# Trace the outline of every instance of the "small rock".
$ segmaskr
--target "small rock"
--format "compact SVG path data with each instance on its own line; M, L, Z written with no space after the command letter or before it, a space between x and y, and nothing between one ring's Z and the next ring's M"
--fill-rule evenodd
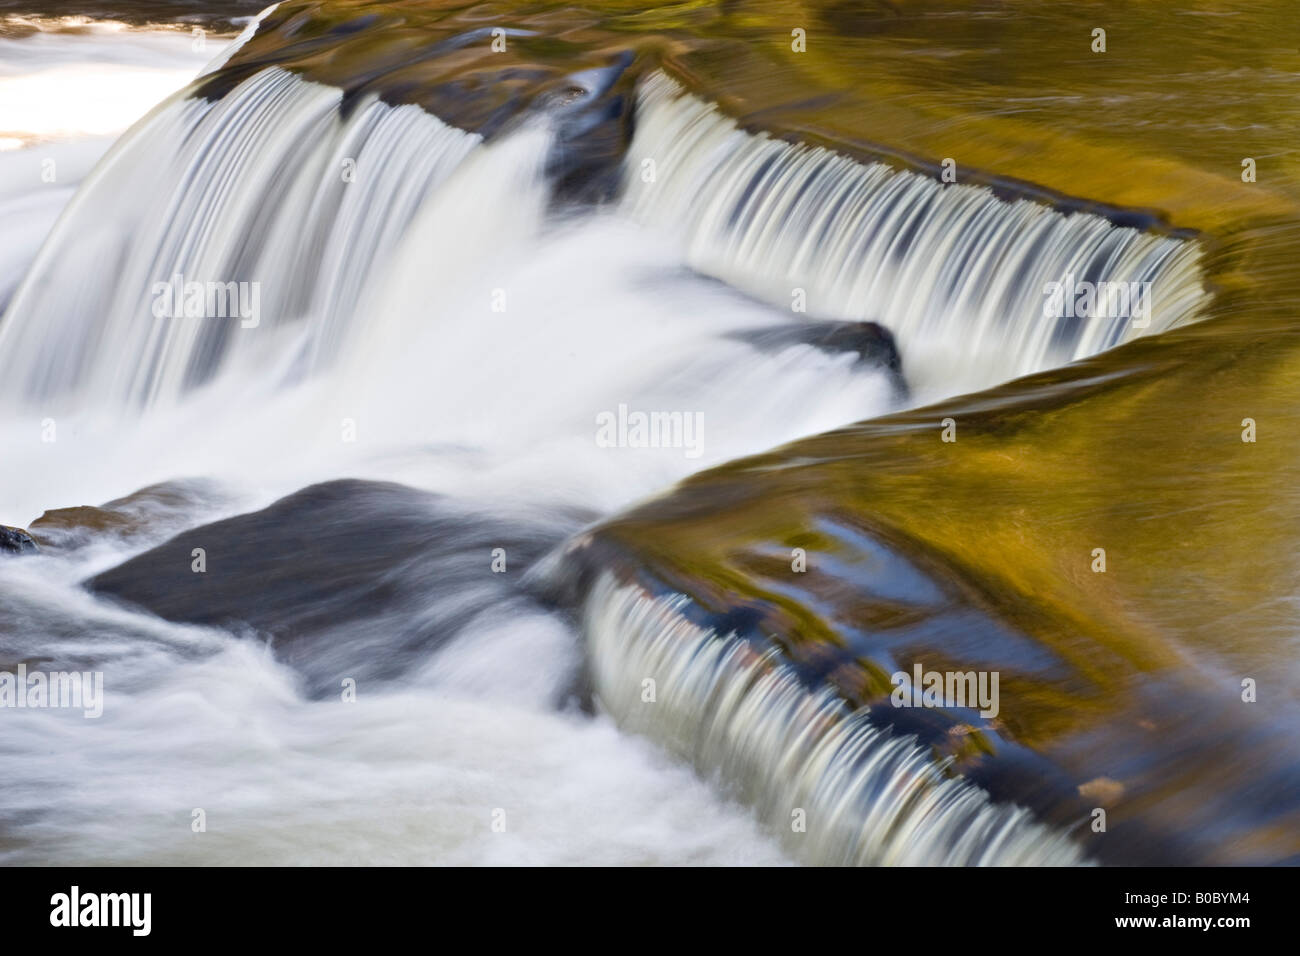
M889 375L897 397L901 400L907 398L909 391L903 374L901 357L894 337L888 329L873 321L813 321L756 330L746 330L728 333L726 337L745 342L762 351L775 352L793 345L807 345L829 354L856 353L861 366L879 368Z
M27 531L19 528L0 525L0 553L10 553L15 554L34 553L39 550L35 542Z
M125 540L167 531L173 525L180 524L211 502L219 499L219 492L214 484L198 480L179 480L152 485L99 506L82 505L48 510L29 524L29 532L38 546L48 550L71 550L107 536Z
M1116 780L1104 776L1095 778L1078 786L1078 792L1082 797L1094 800L1100 805L1106 807L1112 806L1121 799L1125 791L1124 785Z

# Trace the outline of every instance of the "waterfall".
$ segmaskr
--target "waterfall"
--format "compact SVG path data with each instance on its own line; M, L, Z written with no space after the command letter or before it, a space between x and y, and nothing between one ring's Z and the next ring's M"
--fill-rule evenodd
M1065 835L1039 823L1023 808L992 803L983 790L951 777L914 740L880 731L827 690L811 690L776 659L776 650L761 651L737 637L699 628L680 613L685 597L654 597L604 572L592 588L585 603L584 620L595 687L603 703L625 729L647 733L738 794L774 832L784 834L786 849L805 862L829 865L1074 865L1084 861L1080 849ZM653 681L654 699L646 699L646 681Z
M790 144L741 129L714 106L686 93L664 74L655 74L642 85L636 133L627 158L625 204L635 217L679 235L694 267L789 311L796 288L803 291L810 316L878 321L895 333L905 353L934 348L956 351L963 385L984 386L1086 357L1144 334L1153 334L1193 320L1206 301L1196 242L1119 226L1097 214L1061 212L1039 201L1001 199L988 187L943 182L882 163L865 164L824 148ZM1079 282L1149 283L1150 316L1108 315L1044 318L1045 286L1073 277Z
M231 483L245 504L340 476L401 481L521 521L566 516L566 532L699 470L896 408L899 393L881 369L775 334L770 354L746 344L818 319L875 321L894 335L914 395L950 394L1063 364L1197 319L1206 299L1197 241L920 174L748 131L659 72L642 81L619 197L607 203L558 202L547 160L563 137L539 114L484 140L422 110L368 96L345 105L342 91L269 66L212 101L185 90L162 103L112 147L67 206L0 318L0 411L12 414L0 439L35 443L37 408L75 436L76 416L114 410L118 429L84 427L76 440L42 448L0 481L0 501L43 508L96 500L195 471ZM660 741L747 803L793 857L819 864L1076 864L1088 861L1069 835L958 777L911 738L881 730L829 691L809 687L775 657L736 636L696 627L681 612L685 597L655 597L604 574L582 600L582 637L598 701L621 727ZM429 741L430 726L475 726L527 769L530 749L502 727L536 728L558 753L534 778L562 777L571 766L598 777L614 744L590 740L547 706L568 684L557 679L539 701L503 708L488 694L446 708L434 695L369 687L391 739ZM241 635L222 634L205 670L176 654L157 666L156 687L198 685L199 692L167 698L164 726L185 732L188 700L237 696L230 713L276 707L267 723L299 729L293 683L280 663L254 656ZM472 681L450 683L469 700L513 669L519 686L533 680L544 650L560 656L573 634L541 609L512 629L465 625ZM67 604L75 635L102 625L71 564L43 591L33 572L2 570L40 598L27 630L45 654L67 653L44 623ZM1048 286L1072 281L1149 288L1149 314L1044 315ZM698 448L599 443L593 423L628 410L701 423ZM327 763L338 729L318 710L306 750L326 754L295 782L314 800L352 772ZM256 290L254 314L210 315L210 288ZM145 707L113 727L141 742L154 730ZM25 723L22 752L51 756L41 724ZM259 673L276 690L270 705L229 675ZM489 779L472 739L451 763ZM121 793L151 795L126 775L149 764L141 755L116 778ZM467 830L498 791L485 785L463 814ZM429 576L429 608L463 598ZM269 788L250 785L289 820L298 812ZM615 805L623 781L612 771L597 791ZM224 783L239 755L201 768ZM383 787L359 773L358 806ZM188 313L189 285L199 288L199 314ZM641 699L645 679L656 680L656 702ZM802 811L807 831L791 830L792 812ZM204 750L178 735L175 751ZM121 856L150 859L133 844Z
M33 402L124 403L145 406L173 400L239 358L254 362L281 361L283 349L268 349L267 337L289 337L293 374L302 374L332 359L366 282L395 245L429 191L450 174L479 143L478 137L447 126L414 106L393 107L373 99L342 116L341 92L272 68L257 73L215 103L179 95L166 102L117 143L69 206L15 295L0 327L0 398ZM244 323L202 315L156 315L154 287L178 276L186 283L256 283L261 335Z
M144 405L173 400L236 361L276 365L279 375L302 377L335 360L368 283L377 277L422 205L482 141L414 107L389 105L372 97L344 115L341 92L271 67L247 79L215 103L178 94L120 140L72 203L14 296L0 326L0 400L72 404L74 399ZM623 212L683 241L690 266L787 311L797 289L810 317L877 321L894 333L923 397L935 397L934 366L945 362L940 389L980 386L1065 363L1195 319L1204 299L1197 242L1116 225L1099 215L1063 212L1031 200L1005 201L986 187L941 183L921 175L743 131L711 105L686 94L662 73L643 81L635 135L625 163ZM256 283L267 330L255 336L237 323L154 315L152 289L177 277L202 284ZM1047 285L1072 281L1148 289L1149 315L1137 319L1123 312L1044 318Z

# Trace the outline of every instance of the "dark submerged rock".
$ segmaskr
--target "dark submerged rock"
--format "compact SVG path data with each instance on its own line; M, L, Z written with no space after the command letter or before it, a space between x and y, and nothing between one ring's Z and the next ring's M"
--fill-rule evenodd
M553 522L507 520L458 509L439 496L393 483L341 479L311 486L257 511L193 528L85 582L91 591L149 611L169 621L222 627L268 639L277 657L306 674L310 692L321 697L338 692L340 678L389 680L421 662L483 612L519 613L528 609L545 610L526 593L524 577L528 567L577 527L578 516L557 516ZM493 550L505 549L506 572L492 573Z

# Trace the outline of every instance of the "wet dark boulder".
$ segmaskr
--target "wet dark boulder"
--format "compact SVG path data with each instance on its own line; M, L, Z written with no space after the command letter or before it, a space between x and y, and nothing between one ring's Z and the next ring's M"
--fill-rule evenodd
M878 368L888 372L899 399L908 397L908 387L902 371L902 360L893 334L881 324L869 321L814 321L801 324L734 332L727 337L749 344L762 351L775 352L797 345L807 345L830 354L857 353L859 363L865 367Z
M528 568L579 525L578 515L521 521L472 512L433 494L392 483L337 479L305 488L261 510L193 528L85 582L92 591L175 622L215 626L268 641L277 657L305 674L312 694L335 693L341 677L392 679L422 661L483 612L519 612L534 601L523 588Z
M23 529L0 525L0 554L14 554L35 553L38 549L36 544L31 535Z

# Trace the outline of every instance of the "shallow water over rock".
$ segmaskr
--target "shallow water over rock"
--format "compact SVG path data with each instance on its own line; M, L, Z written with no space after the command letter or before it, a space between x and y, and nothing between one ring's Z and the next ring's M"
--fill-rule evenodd
M477 4L281 2L206 74L141 120L89 175L35 259L15 245L0 328L0 442L17 467L0 473L0 520L27 526L40 549L0 559L0 665L101 669L110 696L97 734L67 726L81 714L26 711L4 746L31 774L0 797L0 855L23 862L399 861L403 862L1276 863L1298 860L1297 482L1300 195L1286 4L1134 8L987 3ZM894 676L919 670L999 676L997 706L899 706ZM1051 283L1150 287L1143 314L1044 311ZM243 312L160 314L154 288L174 280L259 292ZM168 842L200 804L232 822L210 851ZM184 23L187 5L132 4L122 19ZM69 759L96 778L96 795L52 788ZM44 856L34 826L92 835ZM522 824L496 844L487 820L502 805Z

